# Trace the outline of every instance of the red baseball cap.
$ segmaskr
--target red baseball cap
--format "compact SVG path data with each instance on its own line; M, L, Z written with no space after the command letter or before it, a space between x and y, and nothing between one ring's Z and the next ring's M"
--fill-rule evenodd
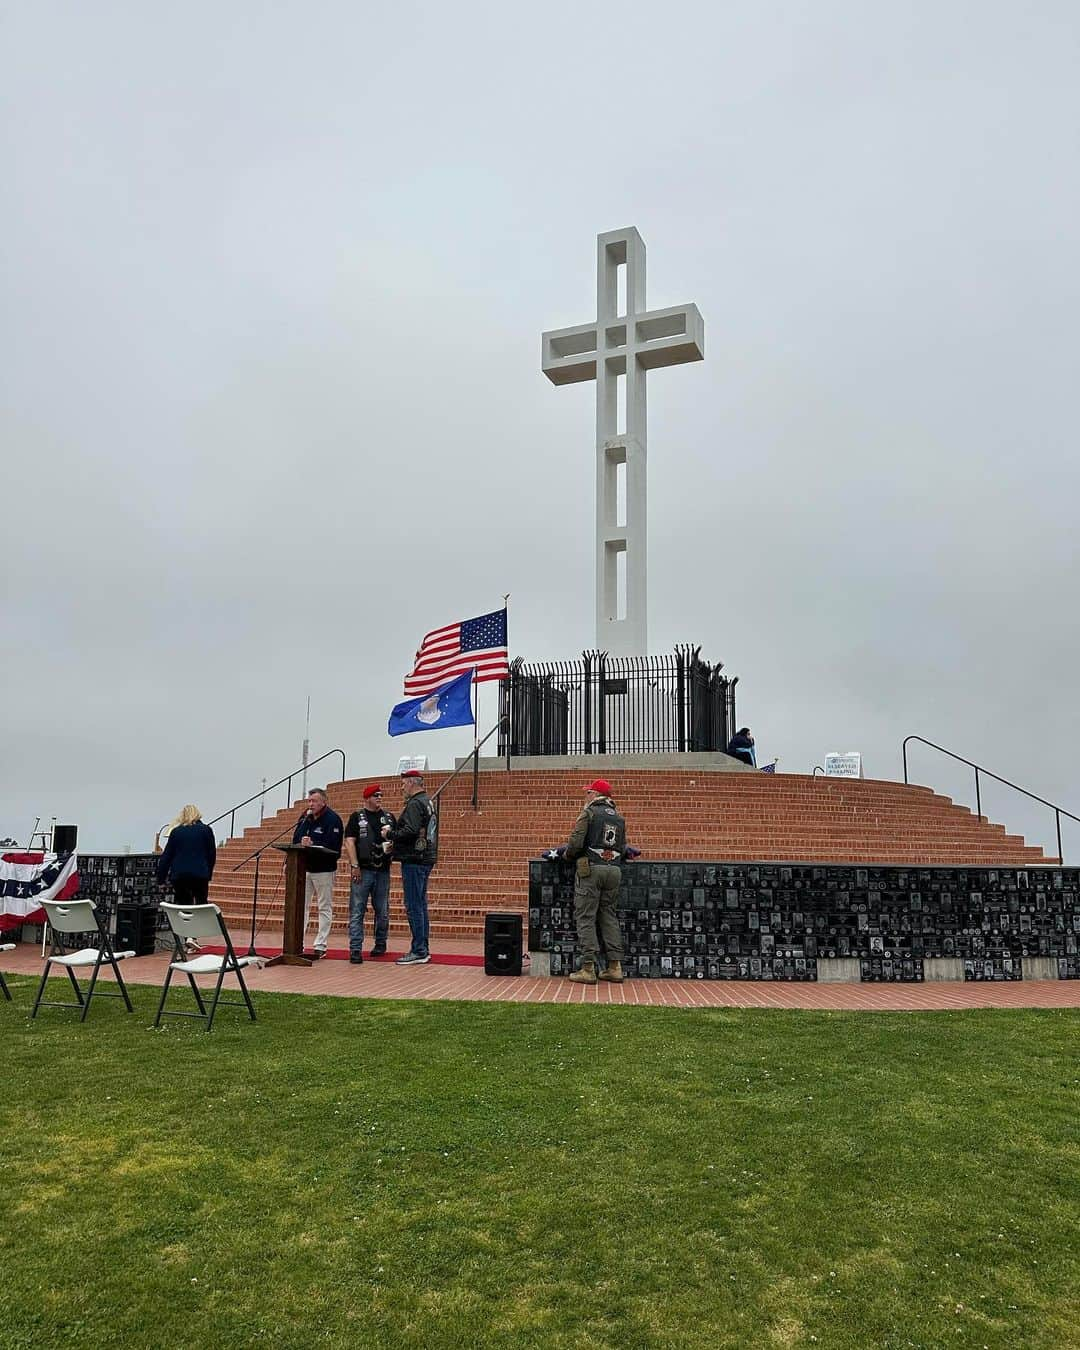
M422 778L423 776L419 770L414 769L404 770L400 777L418 778Z
M605 780L597 779L585 787L584 791L592 791L604 796L610 796L612 791L610 784Z
M377 793L382 793L381 785L376 784L374 785L370 785L364 789L363 794L364 800L367 800Z

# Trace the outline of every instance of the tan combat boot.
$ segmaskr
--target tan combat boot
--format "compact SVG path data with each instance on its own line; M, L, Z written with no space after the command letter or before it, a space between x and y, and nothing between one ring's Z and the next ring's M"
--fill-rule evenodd
M617 961L611 961L604 970L598 972L598 979L602 981L607 981L617 983L623 982L625 978L621 962Z
M579 970L571 974L569 977L570 982L592 985L597 984L597 975L595 962L588 960L584 960Z

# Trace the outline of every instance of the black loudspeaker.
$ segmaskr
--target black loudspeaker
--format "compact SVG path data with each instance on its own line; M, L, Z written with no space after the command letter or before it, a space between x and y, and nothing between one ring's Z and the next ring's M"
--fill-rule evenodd
M523 959L522 916L518 913L486 913L485 918L484 955L486 975L521 975Z
M155 935L158 910L156 906L119 903L116 907L116 927L113 950L133 951L140 956L153 954L155 950Z
M54 825L53 830L52 846L54 852L59 854L72 852L76 850L78 827L74 825Z

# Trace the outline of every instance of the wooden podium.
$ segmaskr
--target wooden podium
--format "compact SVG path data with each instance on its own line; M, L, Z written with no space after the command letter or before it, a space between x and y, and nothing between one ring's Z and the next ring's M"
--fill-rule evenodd
M268 967L279 964L308 967L314 963L303 954L303 940L305 924L305 897L307 870L306 857L313 855L333 855L333 850L316 845L282 844L272 846L285 854L285 874L286 878L284 908L283 945L282 954L267 961Z

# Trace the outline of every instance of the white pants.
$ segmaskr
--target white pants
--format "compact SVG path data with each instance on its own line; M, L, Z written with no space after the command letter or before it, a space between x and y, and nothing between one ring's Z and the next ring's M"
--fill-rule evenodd
M312 898L316 900L318 909L318 930L313 946L316 950L325 951L329 941L332 919L332 889L335 877L335 872L308 873L306 879L305 934L310 920Z

